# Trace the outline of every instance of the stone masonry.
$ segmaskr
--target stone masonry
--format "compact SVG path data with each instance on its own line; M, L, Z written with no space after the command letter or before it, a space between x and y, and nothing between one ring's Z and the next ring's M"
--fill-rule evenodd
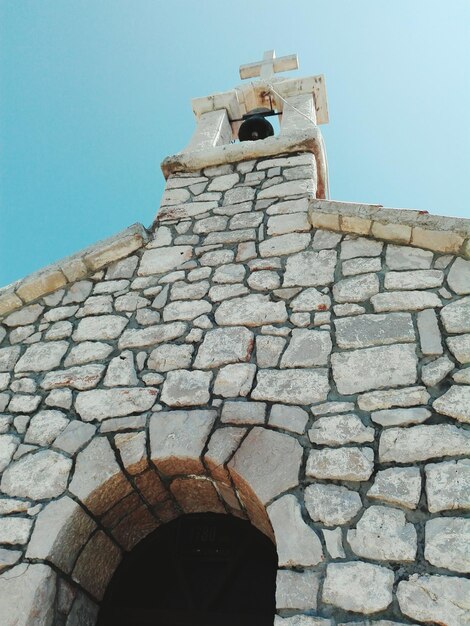
M449 626L470 625L470 460L470 262L464 258L469 239L440 227L425 239L426 219L411 213L372 224L377 207L346 207L316 199L316 162L307 152L173 173L169 177L158 218L151 232L135 229L100 253L77 256L80 273L45 286L35 279L7 289L0 298L5 315L0 326L0 609L2 626L94 626L101 597L122 556L158 526L186 512L214 511L246 518L275 541L279 560L276 626L439 624Z

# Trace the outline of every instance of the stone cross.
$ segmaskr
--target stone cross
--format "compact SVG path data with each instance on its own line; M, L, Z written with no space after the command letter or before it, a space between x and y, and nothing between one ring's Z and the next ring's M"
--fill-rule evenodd
M262 61L242 65L239 70L241 79L245 79L257 77L259 76L261 80L269 81L274 77L275 73L298 69L298 58L296 54L275 58L275 50L269 50L264 53Z

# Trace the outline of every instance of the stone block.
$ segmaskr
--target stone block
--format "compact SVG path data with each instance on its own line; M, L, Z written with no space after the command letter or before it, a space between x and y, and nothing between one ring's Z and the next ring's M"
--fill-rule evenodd
M434 401L432 406L437 412L453 418L462 423L470 423L470 387L462 385L453 385L447 392Z
M444 568L462 573L470 573L470 553L469 549L470 543L470 519L445 517L443 518L436 518L426 522L425 533L425 548L424 555L426 560L434 566Z
M41 342L28 347L25 352L16 364L15 368L15 372L27 372L29 371L38 372L51 370L60 365L62 358L67 350L69 344L65 341L59 341L55 342Z
M191 259L193 255L193 250L192 246L170 246L146 250L142 257L138 271L138 276L147 276L157 274L161 274L170 271L179 267L187 261Z
M449 253L458 254L464 242L464 237L452 231L434 230L413 226L411 242L414 245L419 246L443 253Z
M270 369L258 370L256 386L251 395L252 399L290 404L305 405L326 400L329 390L328 371L322 368L312 369L300 369L278 370Z
M213 376L213 372L198 371L193 371L182 369L169 371L162 388L161 399L164 403L171 407L197 406L207 404L210 398L209 386Z
M306 469L306 475L313 478L350 481L352 482L368 480L372 473L374 468L374 453L372 448L365 447L361 448L357 447L345 447L343 448L334 448L314 449L309 452Z
M247 402L225 401L223 407L221 415L221 422L224 423L247 424L262 424L265 422L266 410L266 404L262 402Z
M426 481L426 492L428 504L428 509L432 513L448 510L461 509L470 510L470 460L467 459L430 464L425 465Z
M406 428L391 428L383 431L380 438L379 457L381 462L389 462L406 463L422 461L427 459L446 456L464 455L470 453L470 433L451 425L442 424L434 425L419 425Z
M417 322L420 339L421 350L424 355L441 355L443 351L441 336L435 311L432 309L426 309L418 313Z
M256 365L249 363L242 363L240 364L230 364L220 369L215 380L213 393L225 397L235 397L239 396L246 397L251 390L256 372Z
M345 524L355 517L362 507L362 502L358 492L347 489L346 487L329 484L314 483L307 486L305 490L305 505L310 516L314 521L319 522L327 526L336 526Z
M101 600L112 577L122 557L121 551L111 539L102 531L98 531L91 538L80 555L72 573L72 578L96 599Z
M359 348L397 343L411 342L415 342L415 336L412 319L410 313L390 313L388 314L367 314L344 318L335 320L336 334L336 339L337 343L340 348Z
M443 307L440 312L442 322L446 331L450 333L463 333L470 332L470 296L467 296L451 303Z
M218 325L222 326L243 325L251 327L285 322L288 318L285 302L271 302L269 296L253 294L244 297L234 298L230 300L222 302L217 309L215 315L215 320Z
M457 257L451 267L447 277L447 282L450 288L456 293L460 295L466 295L470 293L470 261Z
M162 344L153 350L150 355L147 364L147 368L161 372L167 372L172 370L188 368L191 364L194 347L190 345L168 344Z
M319 573L310 571L299 572L288 570L278 570L276 585L276 607L278 610L282 609L313 610L317 609L317 598L319 587ZM306 625L310 626L309 621Z
M287 406L280 404L274 404L271 409L269 420L269 425L299 434L303 434L308 421L308 413L303 408L292 406Z
M441 270L427 270L401 271L400 272L390 271L385 274L384 285L385 289L390 290L409 290L430 289L439 287L443 284L444 274Z
M33 274L24 279L16 289L16 293L23 302L27 303L35 300L42 296L53 292L63 286L67 284L68 281L60 269L51 267Z
M470 363L470 333L468 333L463 335L455 337L449 337L447 340L447 344L450 350L455 357L460 363L465 364Z
M167 324L161 324L141 329L127 329L122 335L119 340L118 346L120 350L128 348L143 348L157 344L169 342L183 335L187 329L187 324L183 322L175 322Z
M105 390L101 389L79 392L76 397L75 406L77 412L84 421L89 421L96 420L101 421L109 418L126 416L135 413L141 413L150 409L155 402L158 391L152 388L132 387L130 388L124 388Z
M417 407L419 408L386 409L379 411L373 411L371 415L372 421L379 424L384 427L399 426L404 426L412 424L418 424L424 422L431 416L431 412L427 409L423 407Z
M430 269L433 257L433 253L428 250L424 250L419 248L408 246L388 245L386 251L386 264L390 270L403 270L426 269Z
M362 443L374 441L374 429L370 427L366 427L358 416L354 414L347 414L343 415L331 415L315 420L311 428L308 433L310 441L318 445L339 446L349 443Z
M299 286L308 287L322 286L330 284L334 281L334 275L336 264L336 250L321 250L319 251L307 251L294 254L287 259L283 287Z
M297 253L305 249L309 245L311 238L309 233L289 233L273 237L271 237L263 241L259 245L259 253L262 258L277 257L277 256L290 255Z
M426 404L430 397L425 387L419 386L394 390L367 392L358 397L358 405L361 410L368 411L373 411L381 409L387 409L393 407L409 407Z
M421 495L421 477L419 467L394 467L377 472L373 485L368 491L367 495L369 499L382 501L392 505L396 505L411 509L416 509Z
M27 454L12 464L4 471L1 482L1 490L8 495L39 500L53 498L62 494L66 488L72 464L72 460L52 450L41 450L36 453ZM37 480L39 475L42 480Z
M432 292L420 291L389 291L391 292L378 293L370 298L375 312L410 311L420 311L424 309L440 308L442 304L438 295Z
M42 626L50 626L54 619L54 602L56 594L56 574L48 565L41 564L20 563L0 576L0 614L2 618L2 626Z

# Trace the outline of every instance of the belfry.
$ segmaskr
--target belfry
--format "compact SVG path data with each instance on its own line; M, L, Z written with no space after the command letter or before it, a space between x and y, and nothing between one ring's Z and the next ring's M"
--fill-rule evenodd
M319 126L329 120L324 76L284 77L299 66L296 55L278 57L268 50L260 62L240 66L241 86L192 100L196 128L186 147L161 163L166 186L156 218L148 228L138 224L0 290L0 625L7 626L402 626L414 624L470 625L470 519L470 221L402 209L330 200L325 146Z

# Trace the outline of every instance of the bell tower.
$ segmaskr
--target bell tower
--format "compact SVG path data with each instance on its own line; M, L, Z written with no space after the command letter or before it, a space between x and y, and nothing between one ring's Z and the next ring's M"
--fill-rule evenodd
M192 99L192 107L196 120L196 129L187 146L180 152L165 159L161 166L166 179L173 174L196 171L209 167L240 163L244 161L291 154L313 153L316 167L316 181L315 198L326 198L328 186L328 172L324 145L319 125L329 122L325 81L322 75L299 78L277 77L278 73L298 69L298 60L295 54L277 58L273 49L264 53L262 61L241 65L240 78L245 82L229 91ZM269 119L275 116L279 118L280 131L276 136Z

